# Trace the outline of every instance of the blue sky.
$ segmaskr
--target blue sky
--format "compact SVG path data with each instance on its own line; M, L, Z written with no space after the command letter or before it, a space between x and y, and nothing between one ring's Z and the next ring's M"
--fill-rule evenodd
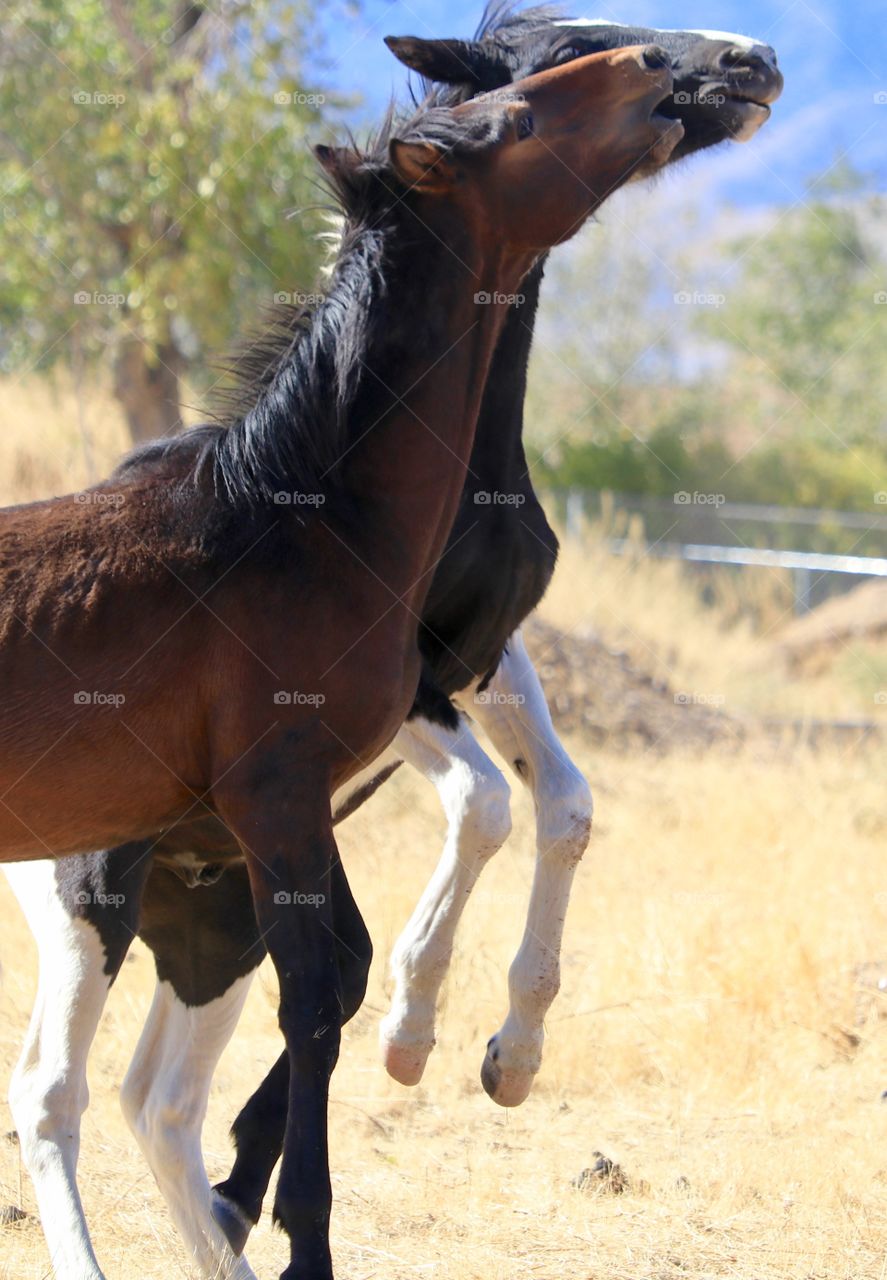
M750 34L775 46L786 78L786 90L766 128L748 146L729 145L684 167L681 182L682 198L691 192L695 208L705 210L726 202L744 207L795 203L805 196L808 182L844 153L856 167L870 174L874 188L887 191L887 103L876 103L876 94L887 91L887 18L882 0L707 0L627 0L615 7L606 2L565 8L565 12L638 25L719 29ZM367 107L354 111L355 121L376 116L390 94L406 85L406 75L381 43L384 34L470 35L478 20L483 5L469 0L365 0L359 14L342 5L328 21L330 62L325 79L340 90L360 93Z

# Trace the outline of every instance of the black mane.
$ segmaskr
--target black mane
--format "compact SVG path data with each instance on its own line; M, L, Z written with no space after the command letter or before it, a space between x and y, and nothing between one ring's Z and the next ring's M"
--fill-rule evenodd
M342 481L340 462L353 435L352 411L378 321L377 302L386 295L393 266L392 233L396 228L406 249L421 235L421 223L410 213L408 193L390 164L389 143L395 137L407 143L430 143L444 152L465 153L480 148L500 127L501 116L493 111L459 120L447 108L428 102L406 118L391 107L381 127L362 148L352 138L346 147L317 149L327 190L344 225L337 258L314 306L278 305L269 312L264 330L225 362L230 385L216 395L216 412L212 423L146 446L129 455L120 468L125 471L160 462L183 450L195 453L191 476L211 473L216 493L238 508L252 509L275 501L280 492L333 496Z
M509 43L516 43L556 22L567 19L568 15L560 5L545 4L523 9L519 8L519 0L489 0L483 11L474 39L494 39Z
M519 8L520 0L488 0L473 38L477 42L484 42L489 50L491 80L482 87L486 90L502 87L525 76L546 63L558 45L567 41L567 33L552 29L552 24L567 18L566 11L556 4L543 4L524 9ZM465 83L451 84L421 78L423 98L437 106L454 106L470 99L479 92L480 86L472 85L467 74Z

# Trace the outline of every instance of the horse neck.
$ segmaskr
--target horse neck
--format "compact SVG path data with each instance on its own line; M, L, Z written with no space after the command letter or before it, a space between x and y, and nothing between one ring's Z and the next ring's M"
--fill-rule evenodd
M364 510L373 507L380 536L365 541L369 566L416 613L422 608L436 564L444 550L464 485L482 398L495 348L508 313L505 304L478 305L476 294L514 294L530 262L482 245L470 227L444 220L426 230L419 268L415 254L394 265L388 278L383 329L369 356L365 379L369 394L347 463L347 487Z
M500 490L509 492L530 485L523 441L524 405L526 392L528 365L533 339L535 321L546 258L538 262L521 282L518 292L520 300L510 307L492 359L483 395L468 472L467 489L472 490Z

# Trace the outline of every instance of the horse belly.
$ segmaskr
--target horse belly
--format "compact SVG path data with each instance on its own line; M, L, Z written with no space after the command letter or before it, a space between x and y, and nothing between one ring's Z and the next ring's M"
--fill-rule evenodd
M164 751L127 729L111 715L97 716L90 725L58 722L47 735L32 735L15 750L0 742L0 861L54 857L92 851L154 834L187 812L201 792L182 781L186 766L168 749Z

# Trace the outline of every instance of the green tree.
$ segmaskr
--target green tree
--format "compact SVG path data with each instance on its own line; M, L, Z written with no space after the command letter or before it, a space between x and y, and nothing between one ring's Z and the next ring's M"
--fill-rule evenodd
M654 248L643 238L637 236L621 205L587 230L565 253L553 255L546 268L542 313L537 324L530 373L526 419L529 436L535 446L557 452L561 440L591 440L600 449L611 443L620 456L626 456L638 425L630 417L635 388L638 383L669 376L674 358L674 341L670 326L673 317L665 313L656 295L660 262Z
M303 225L286 217L292 206L315 202L314 172L305 135L319 119L325 96L300 78L300 65L313 36L307 1L256 0L255 4L209 8L184 0L13 0L0 12L0 362L8 369L44 367L74 351L87 361L111 357L116 391L135 440L176 429L180 419L180 378L200 367L203 352L224 347L257 304L312 277L318 250Z
M887 272L883 250L885 223L883 202L856 194L858 184L850 173L836 198L809 200L802 208L782 219L763 237L738 246L742 268L740 281L720 313L704 318L708 336L726 344L750 374L767 378L785 393L784 411L790 427L835 448L885 440L887 389Z
M770 230L735 242L685 226L681 251L667 245L658 255L643 252L655 222L633 237L620 223L609 236L591 230L567 267L552 272L549 320L536 347L529 407L536 476L543 482L666 496L678 489L725 493L733 500L872 511L873 496L887 490L887 260L887 200L867 193L860 175L834 168L801 208L776 212ZM674 306L683 296L698 305Z

